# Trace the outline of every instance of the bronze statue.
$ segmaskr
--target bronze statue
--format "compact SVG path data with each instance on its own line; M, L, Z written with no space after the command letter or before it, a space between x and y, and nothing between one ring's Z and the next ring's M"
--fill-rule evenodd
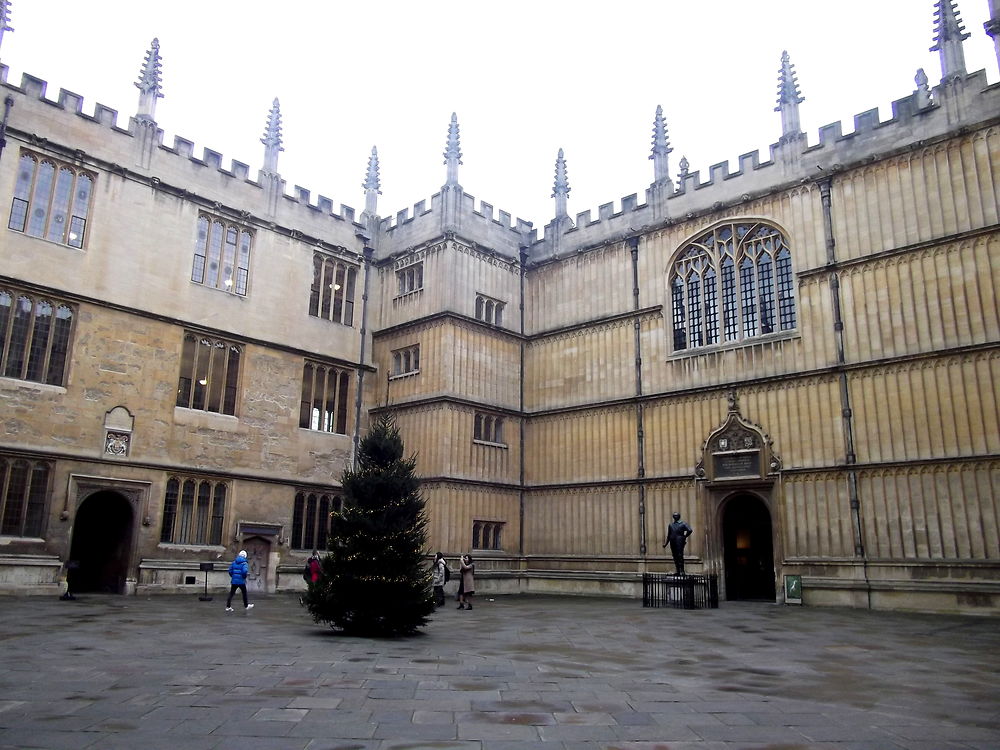
M673 512L673 522L668 525L666 538L663 544L664 549L669 544L673 558L677 575L684 575L684 558L683 554L687 539L693 532L691 526L682 520L679 512Z

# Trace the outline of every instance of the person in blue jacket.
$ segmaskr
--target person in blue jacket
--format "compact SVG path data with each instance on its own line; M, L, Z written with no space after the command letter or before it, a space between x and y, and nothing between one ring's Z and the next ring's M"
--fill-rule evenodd
M247 554L245 550L241 550L229 567L228 571L231 578L231 585L226 604L226 612L234 611L231 605L234 594L237 590L241 590L244 605L246 612L255 605L248 602L246 583L247 578L249 574L249 565L247 561Z

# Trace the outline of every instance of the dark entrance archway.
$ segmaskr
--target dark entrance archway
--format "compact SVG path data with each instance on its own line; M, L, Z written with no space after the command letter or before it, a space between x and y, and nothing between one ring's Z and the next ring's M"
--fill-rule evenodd
M73 593L90 592L124 593L131 543L134 515L131 505L122 495L112 491L100 491L88 497L78 508L75 520L70 555L71 564L68 579L69 591Z
M748 494L742 494L734 497L727 502L723 510L723 532L726 599L731 600L775 600L775 581L771 517L766 505L758 498Z

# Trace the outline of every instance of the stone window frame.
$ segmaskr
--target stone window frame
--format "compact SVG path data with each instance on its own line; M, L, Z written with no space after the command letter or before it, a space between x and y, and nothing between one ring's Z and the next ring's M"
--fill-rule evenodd
M176 407L211 412L235 416L239 402L239 385L244 350L241 344L187 330L183 338L183 345L179 368ZM209 352L206 358L205 349Z
M401 297L413 293L420 291L424 288L424 273L423 262L422 261L408 265L395 271L397 286L397 297Z
M790 335L797 330L793 253L785 232L772 221L753 218L741 219L735 218L721 221L697 233L684 242L669 266L667 285L672 334L670 338L671 352L678 354L696 353L712 347L740 345L769 337Z
M347 326L353 326L355 299L358 271L358 267L324 253L314 252L313 259L313 279L310 291L309 315Z
M503 548L502 539L505 522L501 521L473 520L472 539L471 549L478 550L501 551Z
M30 293L12 286L2 286L0 290L0 376L63 387L66 381L75 326L76 307L55 297Z
M390 379L395 378L409 376L419 374L420 370L420 345L417 344L391 351L391 359L392 363L390 373Z
M309 490L301 489L296 491L294 499L291 535L288 543L290 549L308 551L323 551L327 549L327 540L329 535L331 514L340 510L342 501L335 490Z
M91 171L23 148L20 153L17 175L8 223L8 229L77 249L84 248L94 198L97 175Z
M14 454L0 453L0 537L43 538L51 502L51 482L54 471L54 462L26 457Z
M231 491L230 482L203 476L172 473L166 479L161 519L160 543L189 546L223 546L226 509Z
M502 326L503 322L503 313L506 303L483 294L477 294L475 305L475 315L476 319L487 323L491 325Z
M239 223L227 220L201 210L198 215L196 237L190 279L193 283L245 298L248 293L250 266L254 237L254 232Z
M474 417L473 442L495 447L507 448L503 433L504 425L504 416L489 413L476 411Z
M303 373L300 406L299 428L342 435L347 435L350 421L349 417L350 391L352 372L344 368L309 360L305 360L303 367Z

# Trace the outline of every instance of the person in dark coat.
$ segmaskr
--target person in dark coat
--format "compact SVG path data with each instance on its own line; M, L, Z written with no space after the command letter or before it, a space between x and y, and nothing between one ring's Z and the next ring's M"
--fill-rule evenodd
M246 583L249 573L249 565L247 559L247 551L241 550L230 565L228 571L231 578L231 585L226 604L226 612L234 611L231 605L234 594L237 590L241 591L245 612L254 607L254 604L248 602Z

